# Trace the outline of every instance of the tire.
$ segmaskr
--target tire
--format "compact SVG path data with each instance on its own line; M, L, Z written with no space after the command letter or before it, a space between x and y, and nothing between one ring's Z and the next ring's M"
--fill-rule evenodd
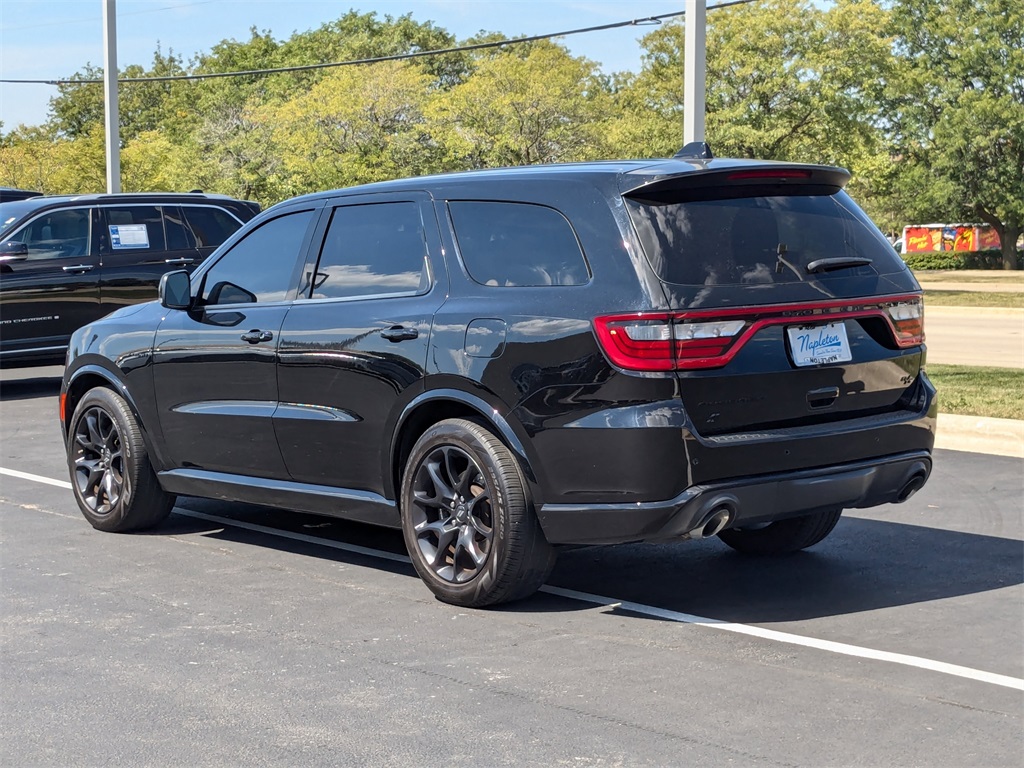
M81 512L94 528L109 532L124 532L145 530L156 526L168 516L176 498L162 489L151 466L138 423L123 398L107 388L94 388L83 397L76 408L70 424L67 449L69 470L74 494Z
M555 552L545 538L536 517L519 464L507 447L486 428L467 420L453 419L440 422L426 431L415 444L404 468L400 499L403 534L414 568L431 591L442 601L464 607L483 607L512 601L532 595L544 583L554 564Z
M780 555L789 554L809 547L821 541L834 529L840 518L842 509L805 515L773 522L763 527L726 529L718 534L719 538L730 547L745 554L758 555Z

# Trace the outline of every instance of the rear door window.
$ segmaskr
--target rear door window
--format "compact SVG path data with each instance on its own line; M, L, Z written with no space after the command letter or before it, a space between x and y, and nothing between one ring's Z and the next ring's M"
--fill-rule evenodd
M587 264L572 226L560 212L545 206L521 203L473 201L452 201L448 206L460 253L467 271L473 280L484 285L500 287L529 286L566 286L581 285L590 281Z
M313 299L412 294L425 292L430 284L426 260L426 243L418 204L413 202L390 202L337 207L333 212L323 245L312 286Z
M655 202L626 199L627 209L653 269L664 282L689 285L749 285L795 282L858 274L884 274L902 271L902 262L867 217L843 191L833 195L758 196L676 202ZM807 266L824 259L841 259L853 266L810 272ZM854 263L867 259L870 263Z
M163 251L167 250L161 211L157 206L138 205L101 207L106 219L106 231L103 239L106 250L116 253L147 251Z

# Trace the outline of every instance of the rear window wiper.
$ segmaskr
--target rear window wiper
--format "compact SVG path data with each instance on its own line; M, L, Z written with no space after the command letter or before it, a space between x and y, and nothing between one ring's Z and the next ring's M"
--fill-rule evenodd
M868 265L872 263L872 259L865 257L835 257L815 260L806 264L806 272L811 273L822 272Z

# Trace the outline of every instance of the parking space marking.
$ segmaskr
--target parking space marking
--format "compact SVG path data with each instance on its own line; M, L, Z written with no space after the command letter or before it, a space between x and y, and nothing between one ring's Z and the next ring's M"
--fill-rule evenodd
M778 631L751 625L741 624L664 609L653 606L552 586L543 586L540 591L548 594L608 608L615 608L669 621L707 627L781 643L800 646L842 655L892 663L1024 691L1024 679L1018 678L910 655L878 650ZM412 563L407 556L313 536L203 513L176 508L175 514L260 533L395 562ZM71 490L71 483L1 467L0 474Z

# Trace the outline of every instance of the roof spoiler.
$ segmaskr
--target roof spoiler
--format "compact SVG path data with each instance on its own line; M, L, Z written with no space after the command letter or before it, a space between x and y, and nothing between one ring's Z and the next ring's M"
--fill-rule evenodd
M844 188L851 176L849 171L839 167L775 162L731 164L720 167L693 170L656 177L631 188L623 189L622 194L633 199L644 199L653 202L679 201L679 195L691 196L695 199L724 194L724 196L746 196L752 194L787 194L787 189L800 188L802 193L833 194Z

